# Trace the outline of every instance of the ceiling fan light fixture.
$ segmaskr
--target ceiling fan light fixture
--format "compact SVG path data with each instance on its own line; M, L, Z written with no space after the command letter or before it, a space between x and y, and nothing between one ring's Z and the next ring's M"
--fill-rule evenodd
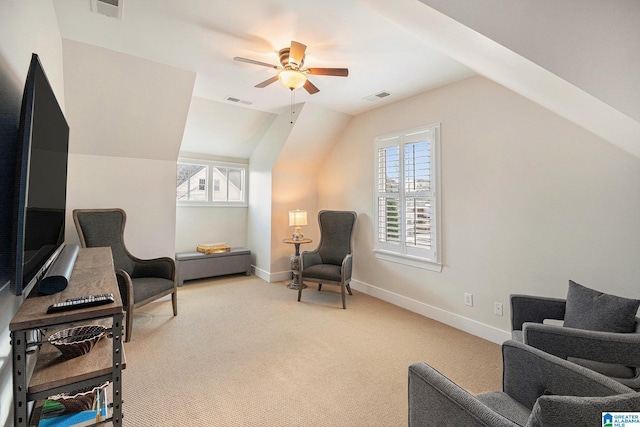
M278 72L278 78L281 84L285 87L292 90L297 89L303 87L307 80L307 75L299 71L291 69L286 69Z

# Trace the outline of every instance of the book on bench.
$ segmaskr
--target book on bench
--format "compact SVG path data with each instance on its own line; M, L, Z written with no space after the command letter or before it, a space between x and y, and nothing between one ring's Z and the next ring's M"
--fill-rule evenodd
M206 244L199 244L197 247L197 251L207 254L225 252L229 252L231 248L224 243L208 243Z

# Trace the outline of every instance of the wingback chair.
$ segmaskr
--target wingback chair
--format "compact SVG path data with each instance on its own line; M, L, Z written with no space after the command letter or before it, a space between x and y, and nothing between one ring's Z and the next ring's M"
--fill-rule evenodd
M610 378L532 347L513 341L507 341L502 345L503 361L503 383L501 391L494 391L474 396L429 365L423 362L411 364L408 371L409 427L443 426L486 427L513 427L517 426L536 427L601 426L608 412L637 412L640 407L640 394Z
M318 247L312 251L304 251L301 255L301 262L300 285L298 289L298 301L300 301L305 281L318 283L318 292L322 289L323 284L337 285L341 286L342 303L343 309L346 309L346 300L345 291L352 295L350 285L352 269L352 257L351 238L357 214L351 211L339 211L323 210L318 213L318 219L321 237Z
M156 300L166 295L172 294L173 315L177 316L177 271L175 262L172 258L166 257L151 259L141 259L134 256L127 250L124 241L124 232L126 220L126 212L121 209L75 209L72 214L82 247L111 247L118 284L126 314L126 322L125 341L130 341L132 333L132 323L134 309Z

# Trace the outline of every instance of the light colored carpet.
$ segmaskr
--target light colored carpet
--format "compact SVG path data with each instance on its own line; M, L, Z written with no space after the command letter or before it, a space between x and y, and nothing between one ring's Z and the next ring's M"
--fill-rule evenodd
M228 276L223 278L188 282L178 290L179 314L173 318L169 300L162 300L140 308L134 318L132 341L125 344L127 367L123 374L124 426L369 426L407 426L407 367L412 362L425 361L474 394L501 388L501 354L499 346L358 292L347 298L347 310L342 309L338 287L326 286L319 293L314 285L303 292L303 302L297 302L297 291L287 289L285 283L267 283L253 276Z

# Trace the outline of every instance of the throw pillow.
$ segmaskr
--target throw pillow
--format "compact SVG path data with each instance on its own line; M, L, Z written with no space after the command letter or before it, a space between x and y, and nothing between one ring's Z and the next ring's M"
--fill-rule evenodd
M549 396L542 396L536 401L526 427L555 427L604 425L602 422L606 416L612 412L636 412L640 406L640 393L629 393L604 397Z
M620 333L627 333L634 332L635 318L640 305L640 301L607 294L585 287L570 280L566 303L564 326L573 328L597 331Z

